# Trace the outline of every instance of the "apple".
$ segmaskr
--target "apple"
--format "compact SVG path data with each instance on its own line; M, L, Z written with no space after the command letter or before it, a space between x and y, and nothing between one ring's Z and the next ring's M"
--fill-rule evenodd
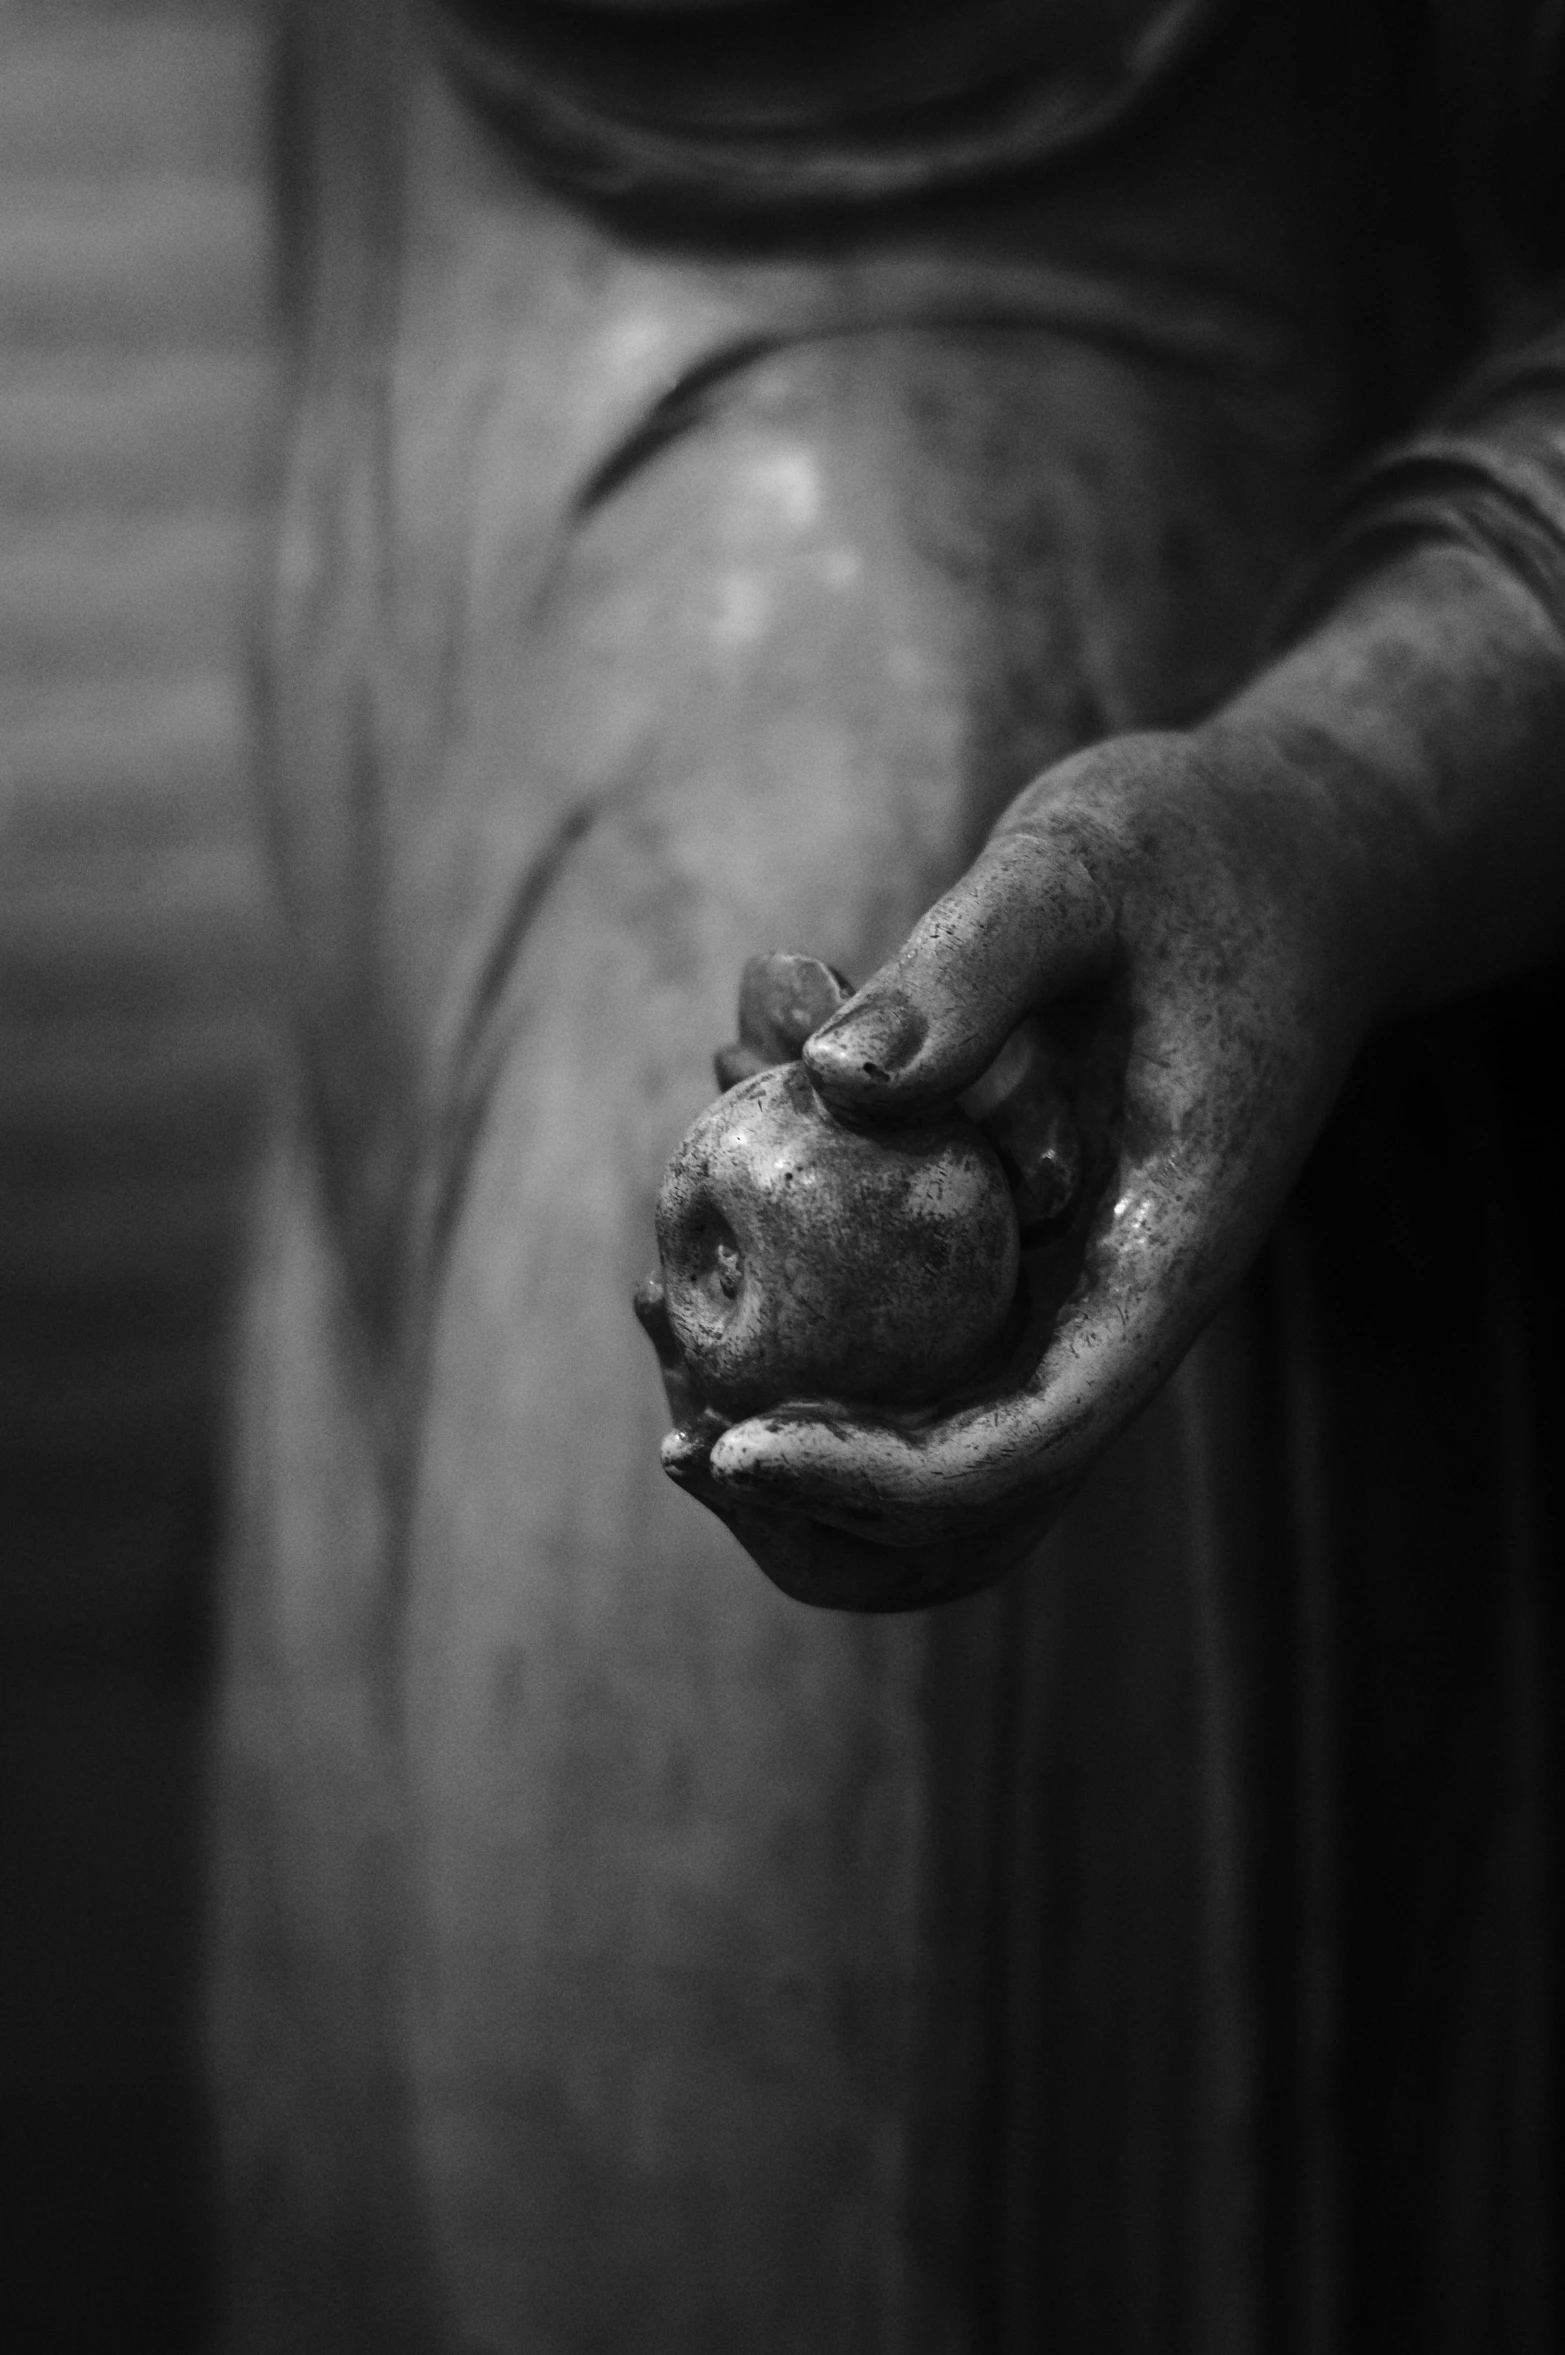
M728 1090L692 1125L670 1162L657 1200L656 1226L668 1320L703 1399L723 1415L740 1418L796 1396L907 1405L934 1401L979 1373L1004 1327L1016 1292L1019 1266L1018 1222L1001 1163L983 1133L961 1112L918 1126L855 1129L833 1115L798 1060L764 1070Z

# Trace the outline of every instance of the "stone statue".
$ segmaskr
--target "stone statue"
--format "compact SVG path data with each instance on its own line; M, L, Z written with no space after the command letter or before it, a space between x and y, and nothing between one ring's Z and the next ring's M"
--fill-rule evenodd
M284 116L298 384L279 537L269 700L275 836L300 1017L296 1085L279 1121L244 1332L216 1844L213 2046L230 2191L233 2348L853 2353L1549 2347L1549 1511L1536 1419L1554 1393L1537 1209L1557 1165L1539 1095L1549 984L1462 1004L1549 963L1565 900L1565 350L1545 295L1560 243L1557 25L1548 11L1155 0L879 7L341 3L298 16ZM1019 1238L1036 1315L917 1410L802 1400L687 1419L658 1464L663 1405L626 1319L667 1157L703 1107L746 960L788 950L869 983L826 1010L783 956L751 980L748 1050L873 1143L970 1099L998 1137L1001 1095L1058 1197ZM679 1335L644 1297L678 1399Z

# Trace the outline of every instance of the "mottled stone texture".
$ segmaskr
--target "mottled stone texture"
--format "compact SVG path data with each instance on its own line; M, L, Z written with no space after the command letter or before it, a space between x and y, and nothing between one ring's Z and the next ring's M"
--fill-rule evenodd
M729 1416L755 1412L798 1394L912 1404L947 1396L977 1375L994 1352L1015 1298L1020 1258L1016 1215L997 1154L964 1115L870 1137L834 1119L795 1060L741 1082L696 1121L677 1147L659 1192L656 1223L670 1323L703 1398Z

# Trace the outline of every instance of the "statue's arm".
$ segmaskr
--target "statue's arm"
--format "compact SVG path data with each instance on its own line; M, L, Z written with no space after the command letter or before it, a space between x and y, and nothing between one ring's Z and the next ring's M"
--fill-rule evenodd
M977 862L886 965L804 1049L821 1092L860 1119L903 1116L976 1080L1023 1015L1065 998L1094 1007L1115 1069L1117 1120L1079 1280L1035 1369L1016 1387L918 1427L801 1404L732 1427L681 1476L731 1519L758 1559L798 1593L872 1607L961 1589L1017 1560L1100 1452L1163 1381L1259 1247L1367 1034L1402 1013L1458 996L1547 960L1565 933L1565 328L1490 370L1433 430L1370 472L1292 646L1207 723L1186 732L1109 740L1045 773L1014 801Z
M1558 949L1565 894L1565 751L1560 700L1565 648L1565 315L1548 331L1501 355L1469 381L1431 426L1366 468L1303 609L1313 621L1293 649L1211 724L1210 734L1242 743L1249 734L1308 773L1340 774L1343 812L1372 828L1372 863L1394 889L1384 913L1398 922L1393 1012L1441 1002L1529 969Z

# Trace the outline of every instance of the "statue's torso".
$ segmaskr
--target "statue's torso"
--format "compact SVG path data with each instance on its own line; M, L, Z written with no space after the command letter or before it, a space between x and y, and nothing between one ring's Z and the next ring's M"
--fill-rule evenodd
M656 1374L628 1315L663 1157L703 1099L745 955L795 945L861 974L892 948L1027 776L1089 735L1189 717L1249 660L1358 411L1364 360L1287 92L1288 30L1247 49L1174 120L1040 183L815 239L645 238L531 185L420 63L399 143L350 81L317 97L360 110L326 220L281 559L275 723L277 812L307 1041L294 1128L280 1143L249 1337L230 1643L220 2056L250 2242L237 2343L421 2348L862 2350L974 2345L995 2268L971 2188L998 2164L992 2070L1037 2067L993 2039L1010 1682L1006 1601L873 1626L800 1611L768 1590L721 1530L660 1478ZM1203 1754L1184 1740L1202 1670L1183 1542L1159 1524L1158 1466L1183 1462L1190 1401L1158 1410L1095 1522L1112 1564L1075 1605L1084 1708L1173 1745L1161 1829L1106 1796L1100 1924L1135 1883L1124 2003L1167 2009L1167 2119L1188 2083L1189 1938L1200 1913ZM1142 2206L1114 2191L1094 2264L1176 2245L1185 2126L1140 2151ZM402 224L361 198L381 143ZM1121 1644L1143 1600L1162 1649Z

